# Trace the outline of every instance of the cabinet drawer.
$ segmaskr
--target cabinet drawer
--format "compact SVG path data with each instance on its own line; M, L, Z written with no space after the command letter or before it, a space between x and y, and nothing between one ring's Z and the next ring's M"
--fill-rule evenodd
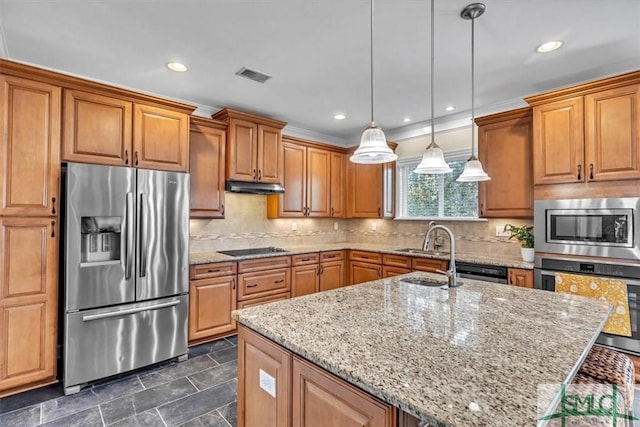
M414 270L428 272L434 272L438 270L446 271L448 263L446 260L442 260L425 258L412 258L412 269Z
M217 277L236 274L236 262L223 262L219 263L214 263L197 265L191 266L190 271L190 279L194 280Z
M291 256L279 256L275 257L270 257L255 259L240 261L238 263L238 273L245 273L264 270L268 270L289 267L291 266Z
M272 302L278 301L285 300L290 298L290 292L284 292L286 293L281 293L267 296L263 297L253 298L243 301L237 303L238 309L246 308L260 305Z
M304 265L317 264L320 258L318 253L308 253L304 254L294 255L291 258L291 262L292 266L299 266Z
M343 260L345 257L345 251L341 250L337 250L339 251L333 251L321 252L320 257L321 262L328 261L332 261Z
M353 261L364 261L364 262L380 264L382 263L382 254L375 252L352 250L350 253L350 260Z
M397 255L389 254L383 254L383 264L387 266L392 266L406 268L411 268L411 258L406 256Z
M383 278L387 278L411 272L412 271L408 268L383 265Z
M290 283L290 268L276 269L262 272L248 273L238 275L239 288L238 291L238 300L245 300L253 297L270 295L282 292L286 292L291 290Z

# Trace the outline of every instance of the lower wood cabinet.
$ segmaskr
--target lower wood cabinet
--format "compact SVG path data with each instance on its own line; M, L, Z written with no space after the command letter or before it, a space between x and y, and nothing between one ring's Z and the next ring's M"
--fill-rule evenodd
M291 268L291 289L292 297L296 297L311 294L319 291L319 274L320 268L318 264L311 265L295 266Z
M382 270L382 274L383 278L387 278L411 272L411 269L408 268L398 267L383 265Z
M56 351L58 322L58 266L59 236L57 219L53 217L43 218L30 218L0 217L0 397L50 383L56 382Z
M533 270L526 269L508 268L508 284L521 287L532 288L534 287L534 279Z
M285 300L291 298L291 292L286 292L284 293L279 293L274 295L270 295L265 297L260 297L238 302L237 307L239 309L255 306L272 302L280 301Z
M332 251L322 252L320 255L320 259L319 290L324 291L338 288L343 286L347 283L346 270L346 251L342 250L337 251Z
M294 355L285 349L240 324L238 338L238 427L345 427L349 426L392 427L396 425L397 410L392 406L380 401L330 373Z
M382 278L382 266L378 264L367 263L358 261L350 261L350 284L353 285L375 280Z
M438 271L436 270L447 271L448 261L444 260L424 258L412 258L412 269L415 271L431 272L434 273Z
M258 298L261 304L279 299L284 299L290 297L291 287L291 256L277 256L279 257L262 258L240 261L238 264L238 301L249 303L243 304L241 308L251 305L256 305Z

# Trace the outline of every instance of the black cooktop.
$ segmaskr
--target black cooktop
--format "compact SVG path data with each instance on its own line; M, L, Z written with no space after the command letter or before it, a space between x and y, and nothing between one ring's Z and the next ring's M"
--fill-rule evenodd
M257 255L277 253L286 253L290 252L282 248L274 247L264 247L262 248L255 248L234 250L222 251L217 251L220 253L231 256L236 257L252 255Z

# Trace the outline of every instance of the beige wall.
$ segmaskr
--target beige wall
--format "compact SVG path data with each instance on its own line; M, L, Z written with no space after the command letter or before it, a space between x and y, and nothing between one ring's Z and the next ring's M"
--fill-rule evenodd
M271 246L295 246L311 244L350 242L359 243L386 244L401 247L420 248L429 221L364 219L275 219L271 220L266 218L266 196L226 193L226 219L209 220L199 219L191 219L191 253L214 252L219 250ZM495 226L501 227L506 223L511 223L516 225L531 224L532 221L510 219L505 220L471 221L438 221L438 223L450 227L456 237L457 251L462 252L519 256L519 244L495 236ZM291 230L293 222L297 227L296 231ZM371 231L374 223L377 231ZM333 229L336 223L339 230Z

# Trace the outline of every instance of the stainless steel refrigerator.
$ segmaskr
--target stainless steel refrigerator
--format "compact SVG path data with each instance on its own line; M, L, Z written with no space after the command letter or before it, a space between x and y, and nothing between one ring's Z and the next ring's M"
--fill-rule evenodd
M64 301L64 334L63 353L65 394L77 392L85 383L176 357L187 358L189 207L189 174L128 168L69 163L65 172Z

